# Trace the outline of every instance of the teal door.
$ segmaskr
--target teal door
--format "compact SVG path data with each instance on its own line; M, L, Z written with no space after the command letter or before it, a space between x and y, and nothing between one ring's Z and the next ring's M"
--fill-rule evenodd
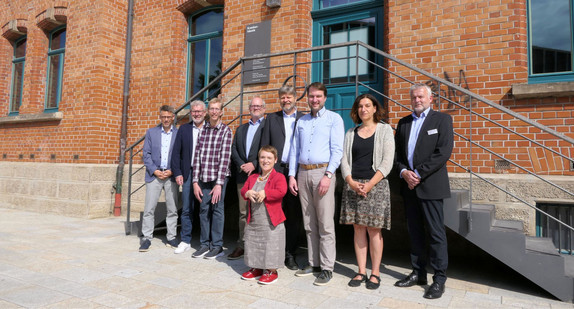
M343 118L347 129L354 125L349 115L350 109L356 96L363 93L373 92L369 88L382 92L382 78L373 64L380 62L375 54L362 47L354 46L333 48L314 53L313 81L320 81L328 87L328 94L326 107L339 113ZM382 25L382 16L383 12L382 1L337 1L346 3L334 5L334 1L316 0L315 7L319 9L313 11L313 45L317 46L355 41L360 41L377 48L381 49L383 32ZM365 84L357 87L356 79Z

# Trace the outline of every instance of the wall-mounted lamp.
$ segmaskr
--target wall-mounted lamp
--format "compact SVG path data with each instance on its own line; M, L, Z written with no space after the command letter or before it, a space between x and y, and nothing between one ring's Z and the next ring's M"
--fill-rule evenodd
M266 0L266 5L270 8L276 8L281 6L281 0Z

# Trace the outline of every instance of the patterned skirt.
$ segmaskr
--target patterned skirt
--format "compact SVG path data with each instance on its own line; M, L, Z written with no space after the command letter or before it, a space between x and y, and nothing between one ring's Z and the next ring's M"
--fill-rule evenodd
M345 183L342 195L342 205L340 219L340 224L353 224L390 230L391 226L391 214L390 191L387 179L383 179L373 187L366 197L359 196L356 192L352 190L348 183ZM369 180L355 179L361 183L365 183Z

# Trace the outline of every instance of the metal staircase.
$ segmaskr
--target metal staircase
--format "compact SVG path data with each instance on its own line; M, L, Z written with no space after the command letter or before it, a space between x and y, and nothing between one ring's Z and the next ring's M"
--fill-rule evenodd
M476 179L503 192L516 204L521 203L525 209L531 209L546 220L554 222L569 233L574 240L574 230L571 223L564 222L537 208L535 203L488 180L484 175L496 174L495 161L511 167L516 174L526 175L562 194L564 199L574 201L574 193L547 179L551 172L538 171L524 159L525 148L536 148L558 160L574 164L569 152L574 145L574 139L474 93L463 86L436 76L413 66L369 45L356 41L315 47L301 50L241 58L178 109L180 112L196 98L209 97L223 93L228 106L235 107L235 118L226 120L233 126L247 114L242 100L245 95L275 93L284 81L289 81L299 89L303 89L305 82L297 84L295 80L318 81L308 72L322 72L315 69L318 65L328 65L329 61L344 61L350 66L356 66L351 72L359 72L367 66L377 83L366 82L358 75L347 80L354 80L355 95L368 91L382 98L388 113L388 121L394 128L399 119L410 111L408 100L408 88L414 82L425 82L431 86L435 95L434 109L449 113L455 120L455 150L449 164L449 173L467 174L469 186L463 190L454 190L451 198L444 202L445 225L561 300L572 302L574 298L574 263L570 256L561 255L550 239L526 236L522 222L495 219L495 206L472 202L473 184ZM130 214L132 196L142 188L143 184L132 190L132 178L142 171L140 153L143 142L143 137L126 149L129 161L126 234L131 233ZM249 73L244 64L258 58L271 58L270 75L278 80L264 85L243 85L243 75ZM320 55L327 55L331 49L337 49L337 55L345 54L340 50L347 50L347 56L334 59L320 59ZM509 141L522 141L508 150L501 150L500 140ZM352 101L330 110L349 113ZM484 128L491 130L484 134Z
M445 226L462 236L488 253L562 301L572 302L574 290L574 280L572 262L574 258L572 256L559 254L551 239L526 236L523 231L522 222L517 221L497 220L494 216L494 206L488 205L474 204L471 211L469 204L469 192L465 190L453 190L451 198L444 201ZM470 230L465 220L469 212L472 212L473 226Z

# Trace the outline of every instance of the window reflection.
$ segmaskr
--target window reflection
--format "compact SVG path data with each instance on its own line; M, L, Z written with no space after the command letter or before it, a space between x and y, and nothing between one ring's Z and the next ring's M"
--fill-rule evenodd
M533 74L572 71L572 32L570 0L530 0L530 25L531 55L532 59L531 64Z
M189 30L190 30L188 41L189 55L188 81L188 98L205 87L216 77L221 73L222 57L223 12L223 8L217 8L191 16L189 20L190 24ZM202 96L203 100L216 95L219 93L220 84L215 84Z
M357 73L361 81L365 81L374 79L374 67L365 60L374 61L375 55L363 47L359 48L359 63L356 62L356 46L335 48L324 51L324 59L333 59L323 66L324 80L325 84L353 82ZM375 31L376 17L369 18L325 26L323 29L324 37L324 44L333 44L354 41L361 41L372 46L375 46Z

